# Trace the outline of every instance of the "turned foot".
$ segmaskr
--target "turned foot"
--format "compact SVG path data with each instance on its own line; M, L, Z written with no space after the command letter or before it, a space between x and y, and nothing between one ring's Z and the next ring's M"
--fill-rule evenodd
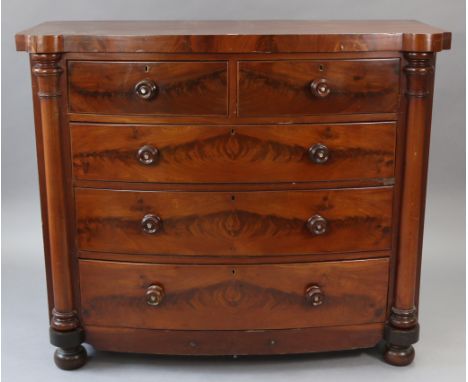
M384 360L388 363L395 366L404 366L409 365L413 361L415 356L415 352L413 346L404 347L392 345L388 345L384 353Z
M405 366L411 364L415 357L415 351L412 345L418 341L419 337L419 325L417 324L411 328L399 329L391 325L386 325L384 333L384 338L387 342L386 349L384 353L384 360L388 363L395 366Z
M71 331L60 332L51 328L50 331L50 335L51 343L57 347L57 348L54 354L54 360L57 367L64 370L73 370L81 367L87 362L87 353L85 349L81 344L84 340L84 333L82 329L78 328Z
M54 354L54 360L57 367L64 370L72 370L77 369L83 366L86 362L87 358L87 354L85 348L80 345L74 348L68 349L57 348Z

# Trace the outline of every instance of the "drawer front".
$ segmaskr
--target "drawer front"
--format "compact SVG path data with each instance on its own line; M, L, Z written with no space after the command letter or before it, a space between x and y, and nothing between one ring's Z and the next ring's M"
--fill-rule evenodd
M238 108L240 116L296 115L363 113L374 113L395 112L398 106L399 94L399 78L400 66L399 59L370 59L366 60L273 61L244 61L239 63L239 97Z
M162 265L91 261L81 260L79 266L80 272L81 306L84 325L127 327L155 329L219 330L279 329L344 325L383 322L385 317L388 281L388 258L374 260L272 265Z
M209 255L213 256L234 255L257 256L376 250L388 250L391 244L392 187L342 190L241 192L178 192L118 191L77 188L75 194L76 199L77 233L79 249L84 250L120 253L194 255Z
M227 62L92 62L70 61L68 65L69 87L69 111L78 113L167 115L227 115Z
M71 124L73 167L75 179L94 180L184 183L283 182L317 181L393 177L396 127L394 122L382 123L272 126L161 126L101 125Z

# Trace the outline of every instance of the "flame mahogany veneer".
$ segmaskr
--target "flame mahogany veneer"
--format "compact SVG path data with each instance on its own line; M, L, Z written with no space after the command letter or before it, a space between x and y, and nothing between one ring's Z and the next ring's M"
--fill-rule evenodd
M436 51L450 48L451 34L415 21L145 21L99 22L70 21L44 23L16 35L17 49L30 53L50 316L50 342L57 347L54 360L61 369L77 369L87 361L82 341L102 350L159 354L209 355L242 355L301 353L374 347L379 341L386 340L385 361L398 366L411 363L419 333L418 300L428 154Z

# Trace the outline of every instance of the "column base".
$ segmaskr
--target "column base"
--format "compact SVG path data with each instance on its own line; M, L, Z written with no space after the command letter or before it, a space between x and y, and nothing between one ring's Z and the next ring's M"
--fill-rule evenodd
M418 341L419 337L419 325L417 324L413 328L407 329L398 329L387 323L384 333L384 338L387 344L384 354L384 360L389 364L396 366L405 366L411 364L415 357L415 351L412 345Z
M54 354L54 361L57 367L64 370L73 370L81 367L87 362L87 353L84 347L81 345L84 340L84 332L82 328L77 328L70 331L58 331L50 327L50 341L52 345L57 346L57 348Z

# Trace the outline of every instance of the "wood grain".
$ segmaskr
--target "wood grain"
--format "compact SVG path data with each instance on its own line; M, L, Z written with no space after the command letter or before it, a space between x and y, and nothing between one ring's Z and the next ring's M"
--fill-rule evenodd
M83 323L87 325L159 329L210 330L280 329L382 322L385 318L388 275L388 259L376 259L367 261L327 262L308 264L211 266L134 264L80 260L80 277ZM154 284L162 285L166 294L159 306L149 306L145 300L145 293L148 287ZM311 284L318 285L323 291L323 304L314 307L305 299L305 289Z
M354 113L393 112L397 109L399 93L399 59L371 59L369 60L329 60L305 61L301 60L263 61L240 61L238 65L239 70L238 111L239 116L301 115ZM326 79L330 91L329 95L323 98L315 96L311 90L311 82L319 79Z
M32 52L127 52L140 53L149 52L190 53L211 52L228 53L243 52L247 53L300 52L318 52L413 51L437 51L450 48L451 33L416 21L408 20L342 20L338 21L296 20L229 21L225 20L199 21L65 21L47 22L16 34L16 49Z
M30 68L33 106L34 116L35 136L37 163L39 179L39 184L41 211L42 230L44 254L46 276L47 288L48 304L49 320L52 316L52 312L54 307L54 296L51 264L52 265L50 249L49 236L48 209L47 204L46 187L45 170L44 153L41 111L41 103L38 95L39 91L37 78L34 74L34 56L30 54Z
M384 359L394 365L408 365L414 358L413 344L418 340L418 301L435 59L435 52L450 48L451 33L413 21L195 21L49 22L16 34L17 49L30 52L49 300L51 311L51 343L57 347L55 363L63 369L79 368L86 361L83 338L98 349L115 351L194 355L281 354L369 347L384 339L387 343ZM307 159L308 148L316 144L330 159L322 164ZM145 151L158 160L148 167L140 163L149 160L140 147L154 145Z
M395 123L386 123L364 124L267 126L221 126L105 125L71 124L73 166L75 179L115 181L181 183L210 183L295 182L394 177ZM308 156L308 149L319 142L329 148L329 158L326 163L320 164L313 163ZM146 144L158 149L158 157L153 164L143 165L137 158L137 151Z
M196 257L183 255L170 255L172 256L151 254L150 255L131 253L132 254L89 251L79 251L77 256L81 259L129 262L138 263L171 264L271 264L294 263L305 263L325 261L358 260L362 260L374 258L390 258L393 253L389 250L381 250L377 251L353 252L313 254L313 256L305 254L291 255L286 256L282 255L243 256L239 255L223 256L217 256L197 255Z
M149 192L120 191L91 189L76 189L77 232L78 247L82 250L101 251L121 253L201 255L240 255L311 254L315 253L389 249L391 244L392 187L343 190L245 192ZM312 235L306 227L307 219L318 213L328 220L329 232L319 236ZM150 236L142 231L140 222L146 214L158 215L162 221L162 230Z
M402 193L402 210L400 218L400 237L397 255L396 276L393 311L390 321L396 328L402 329L414 328L417 324L418 316L416 303L418 299L420 266L421 262L427 175L432 106L432 95L434 76L434 56L429 53L407 53L407 64L404 69L407 79L406 99L407 103L406 128L405 165L403 179L405 186Z
M68 113L68 117L70 121L81 123L141 124L157 124L220 125L233 124L246 125L250 124L263 125L278 124L282 125L301 124L321 124L340 123L363 122L376 122L395 121L400 118L398 113L346 114L295 115L236 117L235 112L230 116L194 116L172 115L168 116L142 115L119 115L115 114L109 115L90 113Z
M383 324L379 323L370 324L281 330L249 330L241 331L233 330L219 331L179 330L175 331L91 326L86 326L87 342L97 349L107 351L159 354L178 355L259 355L320 352L373 347L382 339Z
M66 186L67 175L63 159L64 154L63 139L61 127L62 118L61 113L61 104L60 77L63 72L60 54L34 54L31 58L32 72L36 79L38 101L40 110L40 122L42 146L39 157L44 161L45 191L47 214L48 249L50 258L49 263L52 270L51 277L53 288L53 299L54 305L51 318L51 327L58 331L69 331L78 328L80 324L76 315L73 288L73 274L72 261L69 249L69 225L71 221L68 208L68 194L69 190Z
M328 189L335 189L365 187L375 187L386 186L395 184L395 178L374 178L370 179L355 179L335 181L317 182L287 182L265 183L161 183L139 182L121 182L90 180L74 180L75 187L84 188L92 188L122 190L147 191L225 191L229 192L246 191L269 191L292 190L311 190L327 188Z
M227 115L227 63L222 61L214 62L102 62L70 61L68 65L69 77L69 111L84 113L123 114L180 115ZM144 100L137 96L135 92L135 85L146 78L154 81L157 86L157 93L152 99Z

